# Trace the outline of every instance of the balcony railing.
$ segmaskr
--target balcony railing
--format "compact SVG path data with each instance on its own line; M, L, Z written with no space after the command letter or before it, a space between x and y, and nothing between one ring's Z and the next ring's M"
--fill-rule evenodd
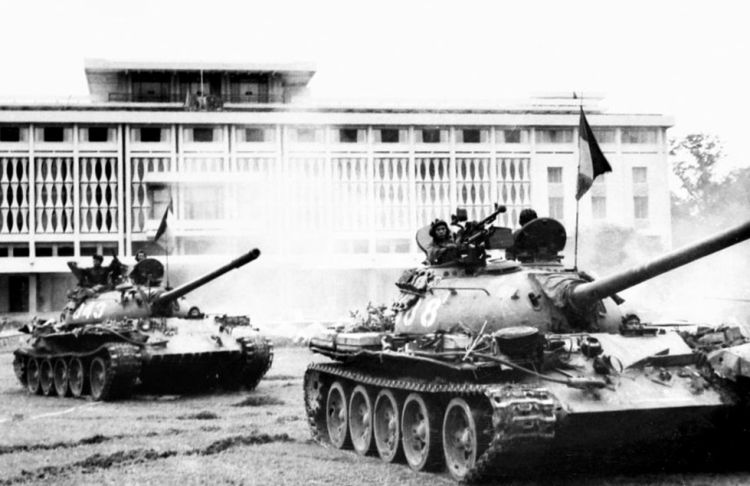
M226 103L246 103L250 104L261 103L277 103L282 101L282 96L274 95L268 93L252 95L235 95L231 94L215 95L202 95L182 93L166 94L141 94L121 92L111 92L108 96L109 102L134 102L157 103L184 103L188 109L204 109L208 110L219 109Z

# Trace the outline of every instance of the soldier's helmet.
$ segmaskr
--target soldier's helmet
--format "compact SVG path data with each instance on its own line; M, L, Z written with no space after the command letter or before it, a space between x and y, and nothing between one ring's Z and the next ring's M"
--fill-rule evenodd
M536 211L530 208L527 208L522 210L519 216L519 226L523 227L524 225L538 217Z

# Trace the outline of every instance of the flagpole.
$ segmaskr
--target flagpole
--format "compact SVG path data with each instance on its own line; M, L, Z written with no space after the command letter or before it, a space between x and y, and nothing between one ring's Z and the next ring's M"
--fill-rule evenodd
M169 237L167 234L165 246L165 250L166 254L165 253L166 273L166 287L169 287L169 263L168 259L169 253Z
M575 226L574 249L574 270L577 271L578 242L579 228L579 209L580 199L578 196L578 178L581 171L581 135L580 132L578 137L579 145L579 155L578 166L576 176L577 177L576 184L576 213ZM582 112L583 94L582 92L579 98L579 107ZM579 132L580 130L580 123L579 125Z

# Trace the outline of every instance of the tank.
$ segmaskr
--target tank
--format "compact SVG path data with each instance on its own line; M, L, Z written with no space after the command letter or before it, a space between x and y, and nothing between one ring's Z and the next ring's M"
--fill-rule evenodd
M172 289L163 285L164 268L158 260L147 258L136 264L127 280L112 288L78 288L70 294L72 298L58 320L24 326L21 330L29 334L27 342L14 351L14 370L19 381L32 394L79 397L89 395L95 400L112 400L127 397L136 386L150 392L162 393L201 391L219 386L229 389L254 389L270 367L273 359L273 344L253 327L248 316L206 315L185 300L184 295L234 269L246 265L259 257L260 250L254 250L209 273Z
M461 213L453 220L460 228L448 262L407 270L396 284L400 295L394 304L393 329L362 332L328 331L311 339L310 349L331 359L310 364L304 378L305 407L314 440L340 448L352 448L360 455L377 454L384 462L405 461L414 471L448 471L456 480L471 482L521 474L555 473L570 468L588 470L631 462L660 467L677 459L683 464L727 450L727 437L746 426L743 387L750 366L744 338L726 339L727 332L643 323L637 315L621 313L618 292L749 238L750 222L638 266L598 280L583 271L563 267L561 254L568 236L557 220L538 217L513 234L509 228L493 228L491 223L504 208L500 207L483 221L468 222ZM429 254L429 227L417 232L418 245ZM721 334L713 346L701 347L705 335ZM489 249L505 249L506 258L489 258Z

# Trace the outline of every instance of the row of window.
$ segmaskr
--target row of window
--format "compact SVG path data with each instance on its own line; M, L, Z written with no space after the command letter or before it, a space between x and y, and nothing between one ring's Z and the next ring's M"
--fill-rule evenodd
M647 220L649 216L648 196L633 196L633 202L634 218L637 220ZM591 200L592 204L592 218L595 220L603 220L607 218L606 203L606 197L602 196L592 196ZM564 220L564 197L549 197L549 214L552 219Z
M547 182L554 184L563 183L563 167L558 167L552 166L547 168ZM647 167L632 167L632 182L635 184L644 184L648 182ZM595 182L599 182L605 180L606 174L603 175L599 176Z
M237 129L237 141L248 143L267 143L275 141L276 131L275 127L259 126L255 127L241 127ZM570 128L544 128L535 130L537 144L569 144L574 142L574 130ZM184 132L187 142L208 143L222 141L223 128L219 126L188 127ZM72 128L58 125L35 127L35 140L42 142L68 142L72 140ZM132 130L132 141L137 142L157 143L169 140L169 128L156 126L142 126ZM443 127L420 127L415 129L415 143L428 144L448 143L450 139L450 129ZM657 142L657 129L637 128L621 128L621 141L625 144L653 144ZM301 143L324 143L326 131L324 127L294 127L289 132L290 141ZM350 144L367 143L367 129L363 127L343 127L332 129L333 142ZM490 128L458 128L456 132L456 144L486 144L490 142ZM80 128L80 139L85 142L99 143L113 141L116 135L114 127L102 126L92 126ZM408 128L374 128L373 133L373 143L395 144L408 142ZM529 144L530 133L529 129L497 128L494 133L498 144ZM28 142L28 128L3 124L0 128L0 142ZM595 135L600 143L615 143L616 129L595 129Z
M606 219L607 215L606 206L606 196L593 194L591 197L592 211L592 217L596 220L601 220ZM634 219L639 220L648 219L649 213L648 196L638 195L633 197L634 205ZM549 197L549 211L550 217L561 220L564 218L564 197L554 196L556 197ZM632 181L634 185L645 184L648 182L648 176L647 167L632 167ZM563 167L548 167L547 172L547 180L549 184L561 184L563 181ZM594 183L603 183L605 176L601 175Z

